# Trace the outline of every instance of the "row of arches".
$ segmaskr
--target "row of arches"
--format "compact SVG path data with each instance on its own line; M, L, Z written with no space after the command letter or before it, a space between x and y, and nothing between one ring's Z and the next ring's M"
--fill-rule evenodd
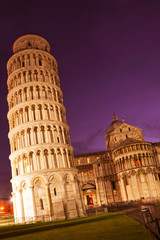
M31 104L33 105L26 106L18 110L10 115L8 115L10 130L11 130L15 127L20 125L24 123L28 123L28 122L45 120L54 121L58 121L62 122L66 124L66 115L64 110L58 106L51 105L45 104Z
M12 167L12 177L14 177L28 173L39 171L46 169L61 168L69 168L73 166L73 155L70 151L70 150L63 148L51 148L53 149L48 149L33 151L28 152L30 153L25 153L17 156L11 163Z
M55 88L53 88L45 86L35 85L37 86L23 87L22 89L18 89L20 90L14 92L13 95L8 97L8 101L9 109L10 109L16 105L27 101L36 100L48 100L55 101L59 103L63 104L63 99L62 92L58 90Z
M156 165L156 161L153 155L154 154L148 153L138 153L140 154L136 154L124 157L117 160L115 164L116 170L117 173L123 171L123 170L127 170L133 168L146 167L144 166Z
M113 176L115 174L115 170L114 163L110 161L101 162L101 161L97 163L96 161L93 165L96 178L97 177L109 176Z
M54 73L43 70L37 69L33 70L23 71L17 73L17 71L12 77L11 75L8 79L8 89L10 90L22 84L33 82L43 82L53 84L58 86L59 88L60 86L60 81L58 75Z
M48 177L44 175L32 177L28 180L24 179L17 184L13 184L13 191L14 213L16 222L21 222L29 220L33 215L35 220L39 220L43 219L43 216L47 217L48 215L48 220L51 220L52 215L53 216L52 220L59 219L69 218L73 217L82 216L83 214L82 204L80 200L80 194L78 184L78 180L76 175L72 173L59 174L57 173L51 173ZM19 196L21 200L18 206L16 201ZM72 200L72 209L71 206L71 202L67 200ZM74 216L73 213L73 208L74 210Z
M46 126L42 125L40 126L35 126L31 128L30 127L25 129L21 130L21 132L17 132L10 140L11 152L12 153L15 151L22 149L22 148L38 144L53 143L70 144L70 140L69 133L64 127L53 125L48 125Z
M119 179L123 179L127 177L128 178L129 178L135 175L146 174L151 173L155 174L159 174L157 170L159 170L155 167L148 167L146 168L141 168L137 169L139 168L132 170L130 170L126 172L119 174Z
M60 172L62 173L54 172L55 173L51 172L51 173L46 175L42 174L41 175L37 174L26 180L25 178L19 181L14 184L13 183L13 188L14 192L23 190L24 189L32 187L34 188L35 187L40 188L43 184L47 187L54 182L63 184L61 183L67 184L73 182L78 182L78 178L77 175L69 170L66 174L66 171L65 173Z
M53 69L55 71L57 71L57 65L55 59L47 54L39 54L35 51L34 51L27 54L17 54L11 59L10 60L8 65L7 67L9 76L13 71L14 71L20 68L31 66L38 66L36 67L42 66L46 66Z
M151 150L152 152L152 146L150 144L144 143L140 143L142 144L135 144L126 146L121 148L114 151L114 156L116 157L120 155L124 154L128 152L137 151L141 150L142 151L147 150L145 151Z
M139 169L131 170L127 172L120 174L119 173L120 186L122 190L122 200L126 201L127 200L134 200L143 198L158 197L160 193L159 184L160 179L160 175L157 170L159 169L147 167L146 169L143 168Z

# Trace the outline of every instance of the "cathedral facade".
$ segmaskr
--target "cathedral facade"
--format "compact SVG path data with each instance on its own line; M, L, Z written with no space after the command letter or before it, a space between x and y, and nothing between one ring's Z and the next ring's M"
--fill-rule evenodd
M13 47L14 54L9 60L7 64L8 76L7 84L9 93L7 98L9 107L8 118L10 131L8 135L9 137L11 149L10 159L12 171L12 180L11 180L13 192L14 217L16 222L25 222L31 219L35 220L40 220L45 217L46 220L66 219L75 217L84 216L85 212L81 196L77 174L77 170L74 166L73 149L70 142L69 129L66 120L66 110L63 104L63 94L60 87L60 80L58 74L58 69L56 60L50 53L50 44L43 38L36 35L24 35L15 41Z
M110 125L105 136L107 151L76 155L75 158L75 163L79 173L79 177L82 194L85 206L88 207L108 205L108 204L117 202L126 201L139 200L143 199L147 201L158 200L160 199L160 143L152 143L144 140L142 129L135 127L124 122L124 120L120 121L114 114L113 121Z

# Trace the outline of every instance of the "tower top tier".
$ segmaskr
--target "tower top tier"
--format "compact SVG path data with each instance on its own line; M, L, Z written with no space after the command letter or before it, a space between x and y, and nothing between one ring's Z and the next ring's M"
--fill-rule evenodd
M37 49L45 51L50 52L50 46L48 42L43 37L33 34L26 34L28 35L24 35L20 37L14 42L13 47L13 52L16 53L23 50L30 49Z

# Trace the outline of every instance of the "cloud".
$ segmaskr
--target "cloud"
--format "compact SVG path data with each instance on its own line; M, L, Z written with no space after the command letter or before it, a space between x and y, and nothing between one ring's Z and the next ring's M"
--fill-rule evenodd
M76 154L87 153L95 151L99 151L103 150L99 148L101 148L98 144L99 141L98 140L102 138L104 138L104 134L105 130L102 128L97 129L94 133L93 131L90 135L88 135L86 139L83 140L85 141L73 141L72 144L74 148L74 153Z
M150 140L148 141L160 141L160 123L159 119L156 119L151 122L146 122L142 123L142 129L146 138Z

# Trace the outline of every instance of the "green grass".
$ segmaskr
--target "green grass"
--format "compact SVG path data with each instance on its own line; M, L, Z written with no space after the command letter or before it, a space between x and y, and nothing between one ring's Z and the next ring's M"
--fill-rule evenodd
M98 240L96 239L103 240L105 239L110 240L147 240L151 239L149 231L144 228L143 226L126 216L116 213L109 213L106 214L95 216L76 219L61 221L52 222L21 225L2 227L0 229L0 239L6 238L6 236L8 240L21 240L30 239L35 240L33 239L44 240L72 240Z

